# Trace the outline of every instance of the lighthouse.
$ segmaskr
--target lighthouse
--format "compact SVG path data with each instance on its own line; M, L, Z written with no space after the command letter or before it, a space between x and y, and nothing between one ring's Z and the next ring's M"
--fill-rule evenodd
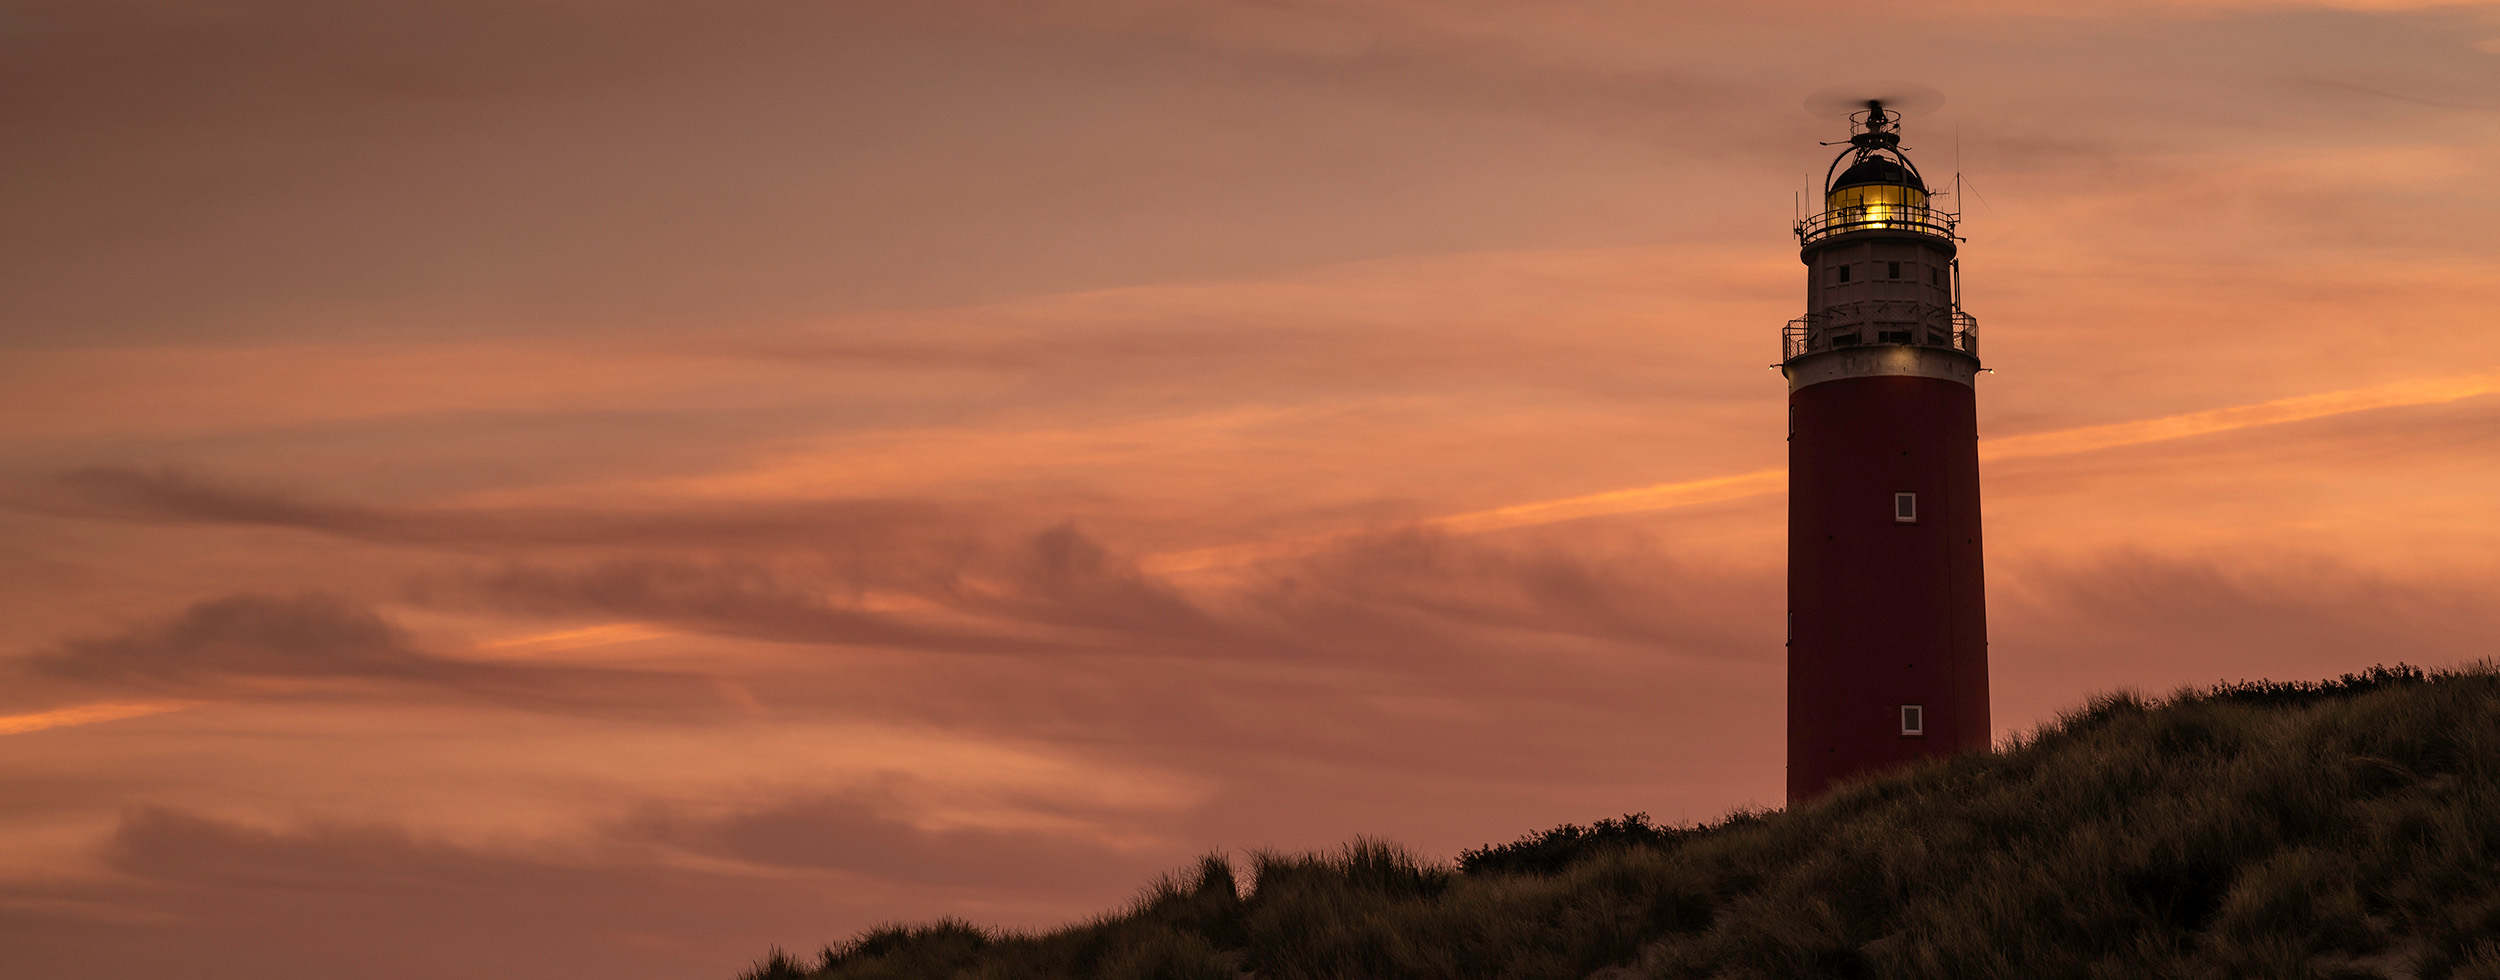
M1956 215L1931 207L1928 186L1901 146L1898 114L1870 101L1851 117L1852 134L1827 171L1821 210L1795 225L1807 278L1807 313L1785 326L1781 369L1789 389L1788 741L1787 796L1792 805L1815 799L1843 781L1924 758L1988 747L1991 739L1975 401L1979 362L1975 319L1962 310Z

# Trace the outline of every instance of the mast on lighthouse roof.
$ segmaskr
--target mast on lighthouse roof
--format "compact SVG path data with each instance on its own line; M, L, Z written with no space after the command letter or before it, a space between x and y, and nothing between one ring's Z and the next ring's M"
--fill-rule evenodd
M1790 387L1789 734L1788 796L1804 803L1851 778L1923 758L1988 746L1990 736L1974 385L1979 368L1975 319L1960 309L1957 216L1931 207L1929 187L1900 145L1899 114L1874 101L1852 116L1852 134L1827 171L1823 209L1795 227L1807 276L1807 312L1784 329L1782 371Z

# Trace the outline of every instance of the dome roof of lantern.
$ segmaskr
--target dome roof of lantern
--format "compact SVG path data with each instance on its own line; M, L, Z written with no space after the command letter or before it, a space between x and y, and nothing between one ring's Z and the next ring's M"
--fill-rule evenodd
M1926 189L1917 174L1890 157L1870 155L1856 162L1832 182L1831 189L1836 190L1847 187L1874 184L1906 185L1925 193Z

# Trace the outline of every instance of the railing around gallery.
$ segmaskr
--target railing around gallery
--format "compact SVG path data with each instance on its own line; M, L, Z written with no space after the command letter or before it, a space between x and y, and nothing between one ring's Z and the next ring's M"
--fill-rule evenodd
M1922 206L1878 203L1836 208L1799 220L1794 231L1803 246L1823 239L1850 232L1888 230L1906 231L1954 240L1959 215Z
M1977 357L1976 318L1961 311L1907 303L1876 301L1803 316L1788 322L1783 331L1783 360L1792 360L1806 354L1851 347L1885 345L1932 347L1957 350Z

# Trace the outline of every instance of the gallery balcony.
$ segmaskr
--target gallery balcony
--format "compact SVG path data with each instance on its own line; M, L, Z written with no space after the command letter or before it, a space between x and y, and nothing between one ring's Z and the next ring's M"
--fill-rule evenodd
M1952 349L1977 357L1976 318L1967 313L1933 308L1892 310L1874 308L1843 311L1837 320L1834 313L1814 313L1789 321L1783 332L1783 362L1821 351L1876 345L1896 345ZM1873 308L1889 304L1867 304Z

